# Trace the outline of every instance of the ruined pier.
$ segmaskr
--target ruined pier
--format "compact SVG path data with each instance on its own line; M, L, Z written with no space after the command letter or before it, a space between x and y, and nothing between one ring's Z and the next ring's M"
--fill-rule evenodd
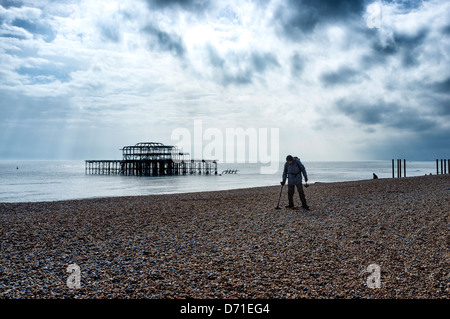
M89 175L93 174L102 175L146 176L187 175L217 175L217 160L194 159L190 159L189 153L183 153L175 146L169 146L161 143L149 142L145 142L130 146L126 146L121 149L123 153L123 160L85 160L85 173Z

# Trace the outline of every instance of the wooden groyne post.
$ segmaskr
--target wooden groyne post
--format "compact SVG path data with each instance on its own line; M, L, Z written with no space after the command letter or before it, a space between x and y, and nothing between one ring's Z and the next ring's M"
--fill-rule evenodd
M392 178L394 178L395 177L394 172L394 159L392 159Z
M441 174L445 174L450 173L450 159L440 159L440 172ZM438 176L439 172L439 159L436 159L436 173ZM447 172L447 168L448 166L448 170Z
M397 178L401 178L402 176L402 161L401 159L397 159ZM403 159L403 177L406 177L406 159ZM392 159L392 178L395 178L394 170L395 171L394 159Z

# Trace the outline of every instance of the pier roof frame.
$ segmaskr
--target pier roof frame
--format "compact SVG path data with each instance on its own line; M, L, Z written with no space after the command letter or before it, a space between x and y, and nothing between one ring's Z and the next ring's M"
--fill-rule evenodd
M121 149L123 153L123 160L156 160L160 159L171 160L185 160L184 156L188 156L190 153L184 153L179 150L177 146L164 145L164 144L157 142L140 142L133 146L126 146Z

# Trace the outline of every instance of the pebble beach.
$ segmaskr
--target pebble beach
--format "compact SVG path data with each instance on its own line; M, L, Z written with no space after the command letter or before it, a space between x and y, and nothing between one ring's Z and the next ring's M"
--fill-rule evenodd
M450 297L449 209L450 205L450 175L429 176L330 183L315 183L304 189L311 211L283 208L287 203L287 186L283 190L280 210L275 210L280 192L280 185L223 191L162 195L102 198L49 202L17 203L0 203L0 298L51 298L154 298L158 299L205 298L286 298L290 299L305 298L407 298L446 299ZM73 264L79 265L79 288L70 288L67 281L70 274L66 269ZM372 275L370 264L379 267L379 285L374 287L368 283ZM297 192L293 197L298 205L299 200Z

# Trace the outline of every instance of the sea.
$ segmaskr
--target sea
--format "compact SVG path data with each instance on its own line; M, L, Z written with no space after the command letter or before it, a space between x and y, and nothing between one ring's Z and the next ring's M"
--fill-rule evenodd
M54 201L106 197L180 193L226 190L254 187L280 185L283 163L278 163L278 170L274 169L272 174L261 173L261 167L266 165L255 163L228 163L218 164L218 175L198 175L149 177L106 175L86 175L85 170L85 162L81 160L1 160L0 165L0 202L31 202ZM374 173L380 178L392 178L392 161L381 161L369 161L323 162L317 161L303 162L306 168L310 184L319 182L323 183L372 179ZM432 161L406 161L406 176L421 176L436 173L436 164ZM226 170L236 170L238 173L226 174ZM395 177L398 169L395 165Z

